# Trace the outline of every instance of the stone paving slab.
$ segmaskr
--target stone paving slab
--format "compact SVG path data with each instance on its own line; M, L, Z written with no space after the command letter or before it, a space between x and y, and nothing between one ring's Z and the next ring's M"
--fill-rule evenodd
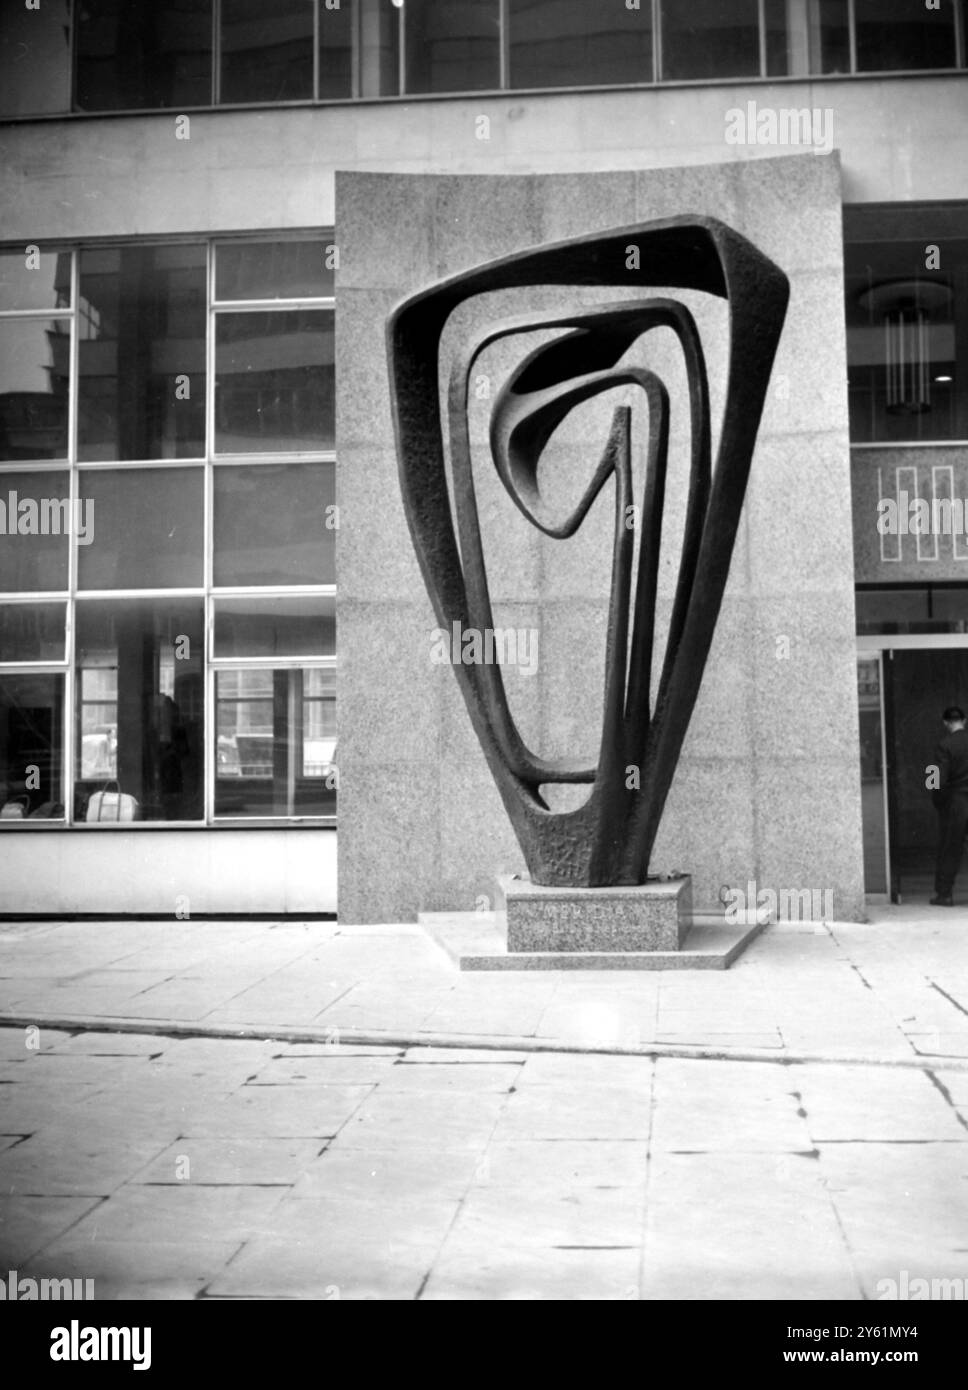
M0 1029L0 1266L40 1277L94 1278L97 1298L628 1299L873 1298L880 1278L968 1276L968 918L879 911L877 924L770 926L728 973L499 976L461 974L416 926L356 929L327 924L106 923L0 925L0 1014L26 996L38 1011ZM168 999L172 1018L123 1015L127 999ZM52 998L77 1029L49 1023ZM247 995L254 1015L228 1018Z

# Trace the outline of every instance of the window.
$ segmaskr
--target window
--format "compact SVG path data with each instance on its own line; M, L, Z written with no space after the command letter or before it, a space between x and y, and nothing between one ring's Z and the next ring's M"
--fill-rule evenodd
M249 239L0 250L0 764L2 827L45 818L87 825L332 817L335 813L335 570L332 244L318 237L269 242ZM44 398L46 414L22 406L25 391Z
M500 0L407 0L401 11L404 25L406 61L406 90L413 93L500 88Z
M510 86L517 88L535 88L647 82L653 81L652 18L648 3L633 11L622 5L588 5L582 0L509 0Z
M437 93L761 78L896 71L940 71L966 67L968 0L937 0L937 10L920 0L639 0L636 6L621 0L279 0L270 6L258 0L75 0L46 0L37 11L10 3L0 7L0 116L131 110L188 110L213 106L351 100Z
M80 111L141 110L205 105L211 102L212 34L212 0L88 0L76 6L76 67L74 105Z
M76 605L77 763L75 786L75 818L100 822L124 815L120 797L131 798L127 805L136 820L193 821L203 815L204 717L203 600L199 599L162 600L82 601Z
M63 820L62 784L64 675L35 671L21 674L0 668L0 828L5 829L28 820Z
M857 70L861 72L901 70L925 70L954 67L957 63L954 5L951 0L940 0L939 9L928 9L923 5L912 5L906 0L854 0L856 28Z
M859 587L856 592L856 618L858 635L953 633L960 634L968 632L968 596L964 587L932 585L921 587Z
M661 0L662 43L662 76L666 79L694 79L711 80L724 77L759 76L760 70L758 0L687 0Z
M867 205L845 208L845 283L851 437L853 443L947 441L968 439L968 203Z

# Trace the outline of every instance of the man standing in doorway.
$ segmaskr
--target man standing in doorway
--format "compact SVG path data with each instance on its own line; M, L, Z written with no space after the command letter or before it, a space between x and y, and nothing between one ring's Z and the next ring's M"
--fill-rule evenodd
M934 896L930 901L933 906L953 906L952 891L961 861L968 819L968 732L965 727L966 715L958 705L945 708L942 718L947 731L937 747L935 759L938 770L938 786L932 794L939 818L939 833Z

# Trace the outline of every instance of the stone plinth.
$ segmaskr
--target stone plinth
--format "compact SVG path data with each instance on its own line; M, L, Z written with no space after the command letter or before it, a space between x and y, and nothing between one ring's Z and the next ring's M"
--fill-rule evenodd
M510 954L542 952L637 952L681 950L692 919L691 877L686 876L629 887L566 888L538 886L526 879L503 877L498 881L507 916L507 949Z

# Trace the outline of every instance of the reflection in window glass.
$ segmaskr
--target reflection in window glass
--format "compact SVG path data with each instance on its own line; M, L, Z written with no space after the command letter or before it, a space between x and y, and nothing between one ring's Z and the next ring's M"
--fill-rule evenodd
M208 105L212 98L212 0L101 0L76 6L77 47L74 107L83 111L135 110Z
M89 544L78 546L78 583L84 589L198 587L203 583L204 532L203 475L201 468L176 469L86 470L80 474L80 494L93 539Z
M221 50L220 101L224 103L274 102L307 99L313 97L313 0L276 0L268 7L263 0L221 0Z
M334 321L333 310L294 310L290 311L221 313L216 318L216 451L222 453L331 450L334 443Z
M76 614L77 778L75 785L75 816L80 820L191 820L201 818L203 804L204 714L203 607L200 597L173 600L130 600L78 602ZM91 804L91 798L99 791L110 793Z
M400 94L400 22L401 8L393 4L392 0L357 0L359 12L360 50L360 95L364 97L390 96Z
M927 69L954 67L956 63L954 16L952 0L941 0L937 11L905 0L855 0L857 47L857 68L858 72Z
M62 309L70 307L71 281L71 253L66 251L30 251L19 249L0 251L0 310Z
M662 0L661 10L662 32L662 76L668 80L707 80L758 75L760 71L758 0L690 0L686 5L680 0Z
M965 391L967 329L962 308L968 301L968 237L937 236L943 249L940 267L933 272L926 269L925 247L933 241L937 215L925 208L923 236L910 240L856 241L848 238L845 248L845 280L851 436L854 443L956 439L968 435L968 402Z
M622 5L591 5L582 0L510 0L510 85L515 88L549 88L567 86L652 82L653 77L651 9L647 3L633 11Z
M67 318L10 318L0 320L0 460L65 458L67 453L69 356L70 352L70 324Z
M134 246L84 249L80 254L78 434L78 457L83 461L197 457L204 454L206 291L206 249L202 245Z
M334 270L326 265L331 245L323 240L261 242L235 241L216 244L216 299L220 301L287 298L296 299L315 297L331 298L334 294Z
M66 590L68 583L68 546L75 513L69 503L69 476L67 472L40 471L0 473L0 593ZM78 512L79 530L83 534L83 512Z
M789 0L765 0L767 74L771 76L792 76L816 73L848 73L850 69L850 53L848 0L804 0L791 4Z
M335 99L351 97L352 91L353 50L352 45L353 16L351 4L341 4L336 10L327 6L324 0L319 1L319 85L318 96L322 99Z
M279 596L216 599L215 604L213 657L223 659L327 656L335 653L335 598L331 595Z
M0 818L0 830L22 819L63 819L63 714L64 676L57 674L20 674L0 673L0 808L8 808Z
M968 631L968 590L961 586L944 587L932 586L919 588L893 587L858 589L856 595L857 635L961 633Z
M336 811L335 734L335 692L332 672L264 669L219 670L216 675L217 756L215 810L218 817L330 816Z
M500 83L499 0L408 0L403 10L406 51L406 87L408 92L456 92L498 88Z
M334 469L332 464L261 465L216 468L214 475L214 584L221 586L335 583L335 546Z
M0 5L0 115L7 117L65 113L70 110L71 42L70 35L70 6L65 1L28 8L26 4L11 0Z
M46 603L8 604L0 603L0 663L65 661L66 604L62 602Z

